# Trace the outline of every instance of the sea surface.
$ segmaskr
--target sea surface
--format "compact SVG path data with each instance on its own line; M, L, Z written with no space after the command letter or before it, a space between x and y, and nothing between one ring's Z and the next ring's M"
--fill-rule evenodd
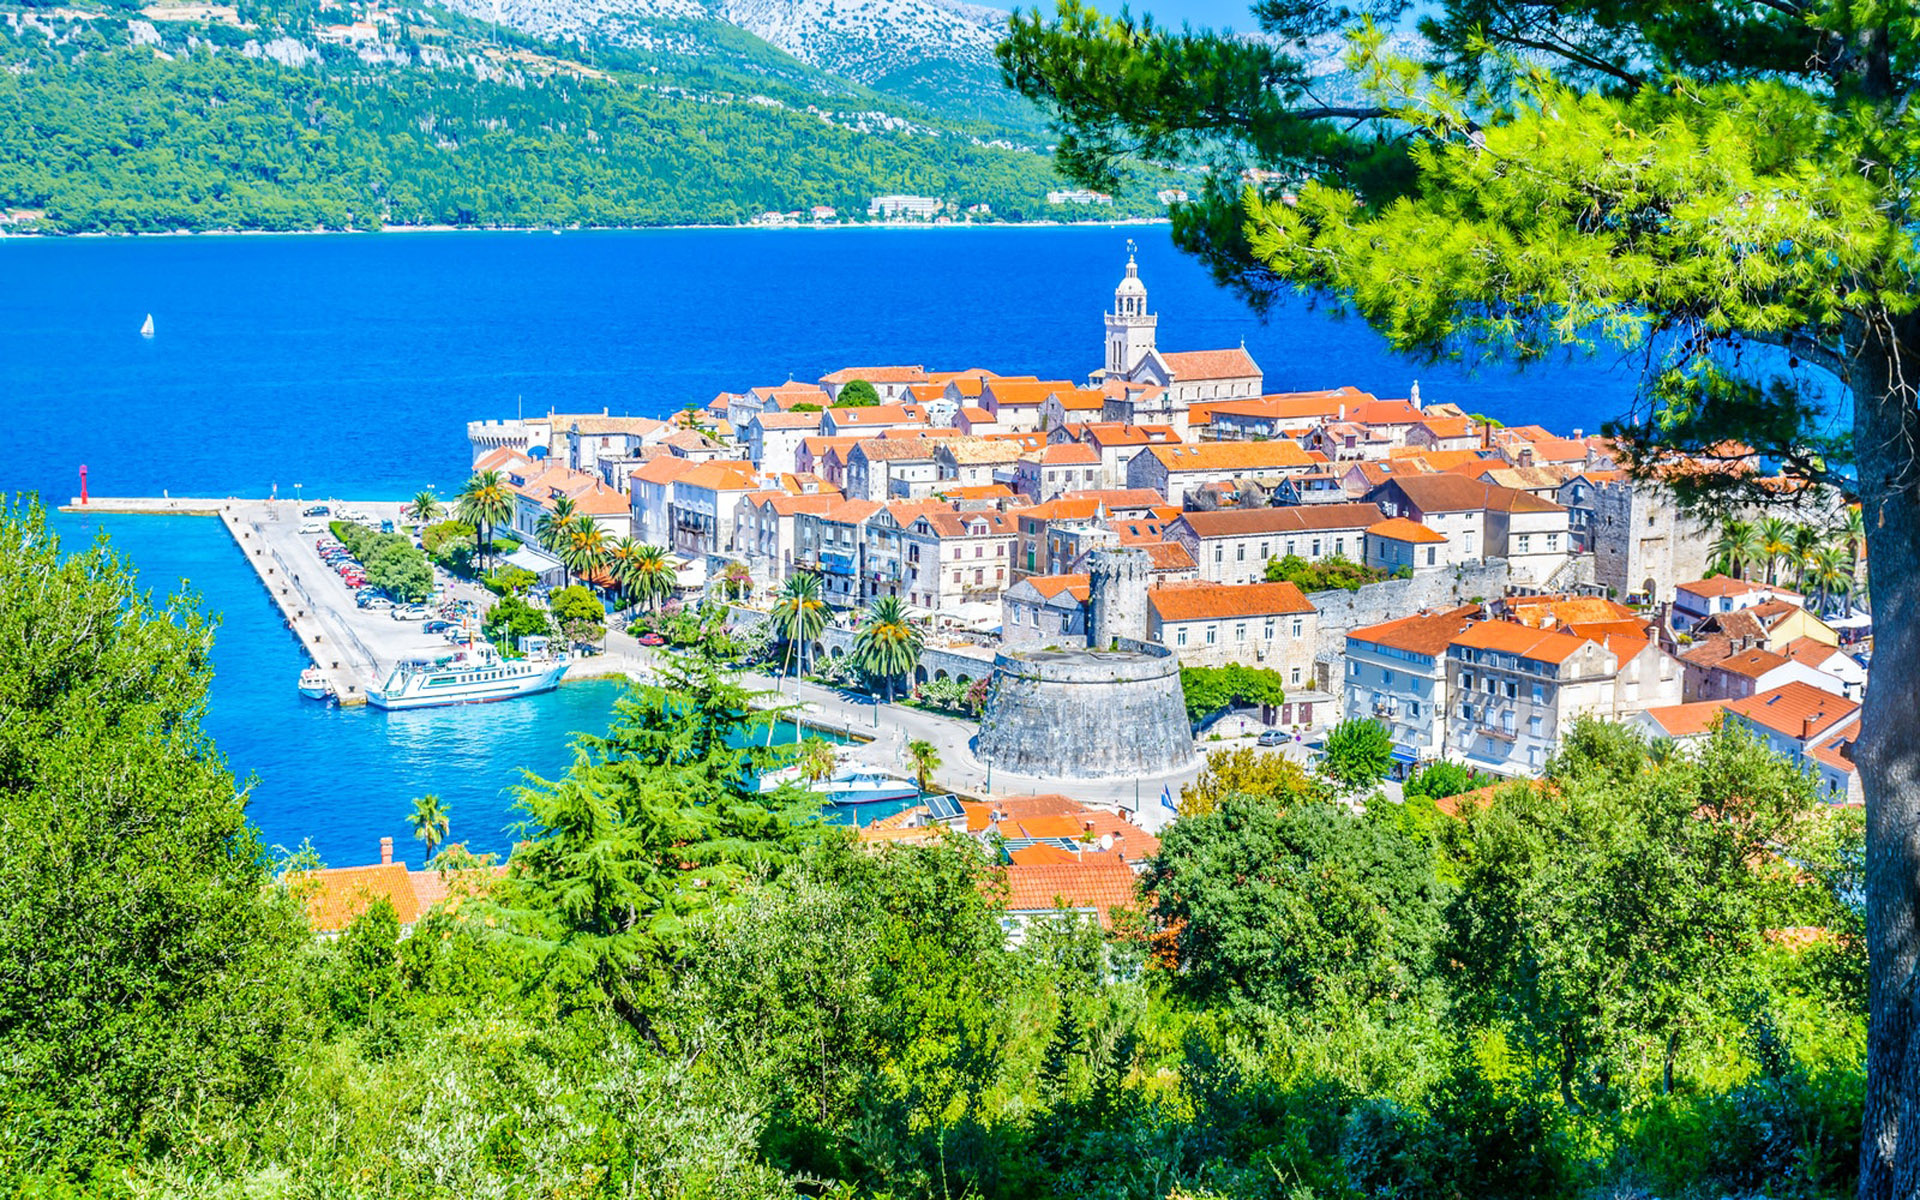
M1598 359L1551 364L1521 374L1399 359L1368 328L1295 300L1261 322L1170 246L1165 227L407 234L0 241L0 413L11 444L0 464L0 492L40 491L51 505L72 497L84 462L93 495L287 495L397 498L431 485L448 496L467 475L466 420L559 410L659 415L757 384L812 378L841 366L902 363L1079 378L1101 363L1102 319L1134 238L1163 350L1220 348L1246 342L1274 391L1353 385L1383 397L1404 397L1416 379L1426 402L1451 401L1509 422L1592 430L1628 406L1638 376L1632 366ZM207 725L238 776L252 781L250 813L268 843L292 848L308 838L332 865L374 862L382 835L415 864L422 849L403 822L413 796L435 791L451 808L454 838L486 852L511 845L512 791L527 771L550 776L566 769L572 733L604 728L619 684L575 684L530 701L402 714L330 709L299 699L293 686L305 658L216 520L125 516L98 522L158 593L189 586L221 620ZM68 539L93 536L91 520L64 516L57 525ZM157 335L137 336L149 312Z

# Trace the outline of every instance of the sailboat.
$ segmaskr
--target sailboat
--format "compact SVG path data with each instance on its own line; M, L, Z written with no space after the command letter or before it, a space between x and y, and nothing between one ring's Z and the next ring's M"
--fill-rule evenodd
M154 322L152 314L148 313L140 329L140 335L144 337L150 337L154 336Z

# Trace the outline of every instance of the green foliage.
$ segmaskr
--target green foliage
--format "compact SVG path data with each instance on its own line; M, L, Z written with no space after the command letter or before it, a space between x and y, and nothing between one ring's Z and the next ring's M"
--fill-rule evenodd
M1000 217L1046 216L1045 193L1059 183L1042 156L1009 144L1030 139L1006 129L947 119L818 73L717 21L662 21L649 34L660 50L550 45L446 14L402 13L402 35L380 47L400 62L363 62L353 48L318 44L313 26L336 20L304 4L248 6L251 29L159 21L160 47L132 43L125 26L44 15L58 36L0 28L0 52L20 69L0 79L0 206L44 210L41 227L54 232L248 229L371 229L385 225L540 226L743 223L762 213L824 204L859 213L873 194L928 191L966 205L989 202ZM288 67L242 47L286 38L317 49L317 60ZM858 129L876 111L914 124L914 134ZM1158 208L1122 197L1120 213Z
M459 520L449 519L428 524L420 530L421 547L428 556L445 565L451 566L456 548L465 542L470 544L476 532L472 525ZM459 561L463 563L467 560L462 557Z
M333 1016L347 1025L365 1022L393 1001L400 987L399 957L400 925L391 901L381 895L351 922L342 935L332 961L328 982Z
M606 606L590 588L578 585L555 590L549 597L549 612L562 637L569 643L589 643L598 641L606 632Z
M365 567L368 584L398 600L413 603L424 602L433 595L434 579L431 567L422 551L414 546L406 535L381 532L352 522L334 521L329 524L335 536Z
M1426 848L1385 825L1359 821L1325 801L1305 801L1283 812L1266 799L1238 794L1225 796L1210 811L1184 818L1166 830L1144 885L1153 897L1153 913L1172 929L1181 990L1197 999L1275 1015L1321 1013L1407 998L1429 974L1428 957L1438 926L1440 896Z
M80 1180L124 1154L163 1153L178 1142L197 1107L245 1109L273 1094L300 1026L292 989L305 924L283 892L271 887L261 847L243 815L243 797L199 724L211 678L211 627L189 597L154 603L103 540L66 556L37 504L0 509L0 737L0 1039L0 1174L71 1167Z
M1212 812L1227 796L1241 795L1257 798L1281 812L1303 801L1323 798L1324 786L1309 775L1301 765L1283 755L1268 753L1249 747L1217 751L1208 756L1206 768L1194 782L1182 788L1178 809L1183 818Z
M484 616L482 626L484 636L504 650L517 651L519 639L528 636L551 636L552 628L547 612L533 606L516 595L507 595L491 607Z
M481 579L482 584L495 595L511 598L524 597L538 582L540 578L531 571L509 563L496 566Z
M918 665L924 641L924 632L919 624L908 616L902 603L897 596L883 596L874 601L865 614L855 639L853 658L860 670L872 677L882 681L890 699L894 681L913 672Z
M1442 760L1430 763L1410 776L1403 785L1403 796L1410 798L1418 797L1433 800L1442 799L1480 788L1494 782L1490 778L1481 776L1473 769L1452 761Z
M803 798L757 790L754 776L779 762L779 752L755 748L756 736L776 714L753 706L757 697L724 672L709 653L683 657L664 656L656 669L662 686L637 685L616 704L615 721L608 734L579 736L572 768L558 781L535 780L519 792L531 840L516 854L515 913L522 936L542 954L553 977L588 1002L603 1003L652 1043L659 1043L650 1011L681 952L691 919L733 900L750 880L777 873L809 835Z
M1392 766L1393 742L1386 728L1375 720L1348 719L1341 722L1328 734L1323 745L1319 768L1322 774L1345 789L1358 790L1372 786L1386 777Z
M880 397L874 385L863 379L852 379L841 388L831 406L835 409L873 407L880 405Z
M1278 671L1235 663L1220 667L1183 667L1179 673L1189 722L1196 724L1231 707L1242 706L1261 706L1276 707L1284 703L1283 677Z
M1268 582L1290 582L1307 594L1329 590L1356 591L1366 584L1389 578L1389 573L1369 568L1338 555L1310 562L1295 553L1268 561L1264 575Z

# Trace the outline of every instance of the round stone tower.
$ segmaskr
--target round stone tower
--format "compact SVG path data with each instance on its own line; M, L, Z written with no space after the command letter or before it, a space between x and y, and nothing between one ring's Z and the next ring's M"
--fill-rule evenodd
M1098 650L1110 649L1118 638L1143 642L1147 637L1147 594L1152 561L1144 550L1123 547L1094 551L1089 557L1089 598L1088 647Z
M1171 773L1188 766L1196 755L1180 682L1178 659L1159 646L1137 650L1002 650L996 657L988 699L982 717L975 751L986 761L1003 770L1048 779L1137 778Z

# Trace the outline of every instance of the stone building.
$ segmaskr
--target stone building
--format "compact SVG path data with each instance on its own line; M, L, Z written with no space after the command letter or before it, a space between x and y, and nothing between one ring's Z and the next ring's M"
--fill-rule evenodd
M1065 779L1136 778L1164 775L1188 767L1195 753L1180 681L1178 660L1162 647L1129 640L1116 649L1004 649L995 657L988 700L982 715L977 744L980 757L997 768L1021 774Z
M1704 521L1682 514L1670 491L1654 483L1634 481L1617 472L1594 472L1573 477L1560 490L1560 502L1575 514L1574 523L1593 553L1596 583L1620 599L1638 596L1651 603L1669 598L1678 583L1699 579L1706 572L1715 534Z
M1146 638L1148 629L1148 588L1153 568L1151 560L1145 552L1130 547L1096 551L1089 556L1088 569L1089 582L1087 644L1096 649L1113 645L1120 639L1139 640Z
M1319 621L1315 609L1294 584L1265 582L1241 585L1190 584L1156 588L1147 593L1147 638L1172 650L1183 666L1219 666L1241 664L1275 670L1292 690L1313 686Z

